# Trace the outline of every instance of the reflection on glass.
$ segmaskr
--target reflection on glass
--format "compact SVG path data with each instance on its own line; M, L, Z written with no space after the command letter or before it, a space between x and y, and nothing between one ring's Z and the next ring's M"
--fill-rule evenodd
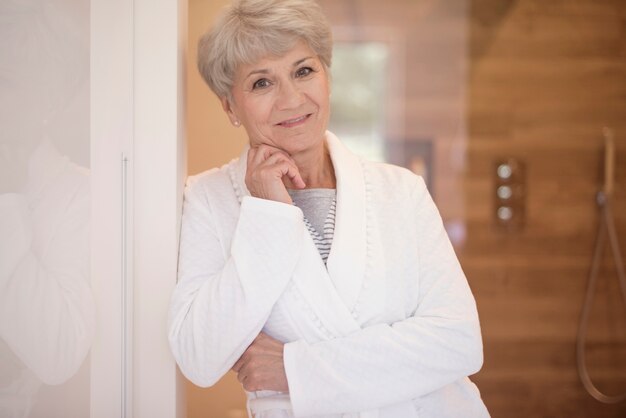
M385 161L385 105L384 107L387 82L388 47L384 44L376 42L336 42L333 51L331 105L332 109L329 129L340 137L344 143L356 153L370 160Z
M88 416L89 377L87 365L83 367L94 334L94 306L89 284L89 175L87 165L89 153L88 71L89 67L89 0L5 0L0 5L0 161L0 418Z

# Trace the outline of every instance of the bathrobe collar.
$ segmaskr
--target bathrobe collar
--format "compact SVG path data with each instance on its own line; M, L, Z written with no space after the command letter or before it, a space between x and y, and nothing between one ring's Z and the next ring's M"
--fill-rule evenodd
M327 262L327 272L337 293L346 308L352 309L358 300L365 274L367 250L366 199L366 185L361 160L344 146L335 135L327 130L326 139L335 172L337 184L337 198L335 228L331 250ZM231 180L240 201L245 196L251 196L245 184L245 180L247 165L247 155L250 147L246 146L235 166L235 170L231 170ZM312 239L309 246L317 252ZM324 265L320 257L320 265ZM302 289L306 294L308 290Z

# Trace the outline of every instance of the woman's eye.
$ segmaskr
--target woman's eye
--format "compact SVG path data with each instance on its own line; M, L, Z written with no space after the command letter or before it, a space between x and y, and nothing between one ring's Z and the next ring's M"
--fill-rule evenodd
M253 85L253 90L259 88L264 88L269 86L270 84L269 80L268 80L264 78L256 81Z
M309 67L303 67L299 69L298 69L296 73L296 76L299 77L305 77L312 73L313 71L313 69Z

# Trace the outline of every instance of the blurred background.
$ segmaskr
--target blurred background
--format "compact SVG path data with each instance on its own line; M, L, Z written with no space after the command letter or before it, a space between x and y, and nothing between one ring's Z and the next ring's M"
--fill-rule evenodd
M577 334L601 215L595 196L603 188L605 163L605 138L613 135L615 155L613 214L618 238L626 244L626 6L624 0L319 0L333 26L335 40L331 129L355 152L369 158L403 165L426 177L477 301L484 338L485 358L484 368L473 377L493 417L626 417L626 403L605 405L590 397L579 379L576 361ZM187 89L188 175L221 165L238 156L246 140L244 130L231 127L217 100L201 80L195 66L197 41L227 1L189 0ZM626 391L626 311L612 253L606 245L600 259L597 284L590 307L585 357L590 376L599 388L610 395ZM245 417L244 393L231 373L212 389L201 389L187 383L188 414L189 418Z

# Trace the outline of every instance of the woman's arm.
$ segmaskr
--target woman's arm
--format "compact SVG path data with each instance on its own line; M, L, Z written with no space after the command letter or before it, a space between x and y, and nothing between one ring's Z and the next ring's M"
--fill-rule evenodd
M420 177L415 187L412 207L418 217L416 234L419 238L419 296L417 308L411 318L391 324L378 324L341 338L310 344L302 340L285 344L284 359L292 405L296 416L326 414L373 409L423 396L461 378L477 372L482 364L482 343L475 302L465 277L452 248L437 210Z
M305 232L302 221L302 211L291 205L248 196L243 198L238 220L230 249L224 249L217 230L220 219L213 215L202 183L191 178L185 190L180 243L179 266L179 280L171 301L169 325L169 340L172 351L183 373L196 384L202 386L211 386L230 369L260 332L274 305L288 283L299 256Z

